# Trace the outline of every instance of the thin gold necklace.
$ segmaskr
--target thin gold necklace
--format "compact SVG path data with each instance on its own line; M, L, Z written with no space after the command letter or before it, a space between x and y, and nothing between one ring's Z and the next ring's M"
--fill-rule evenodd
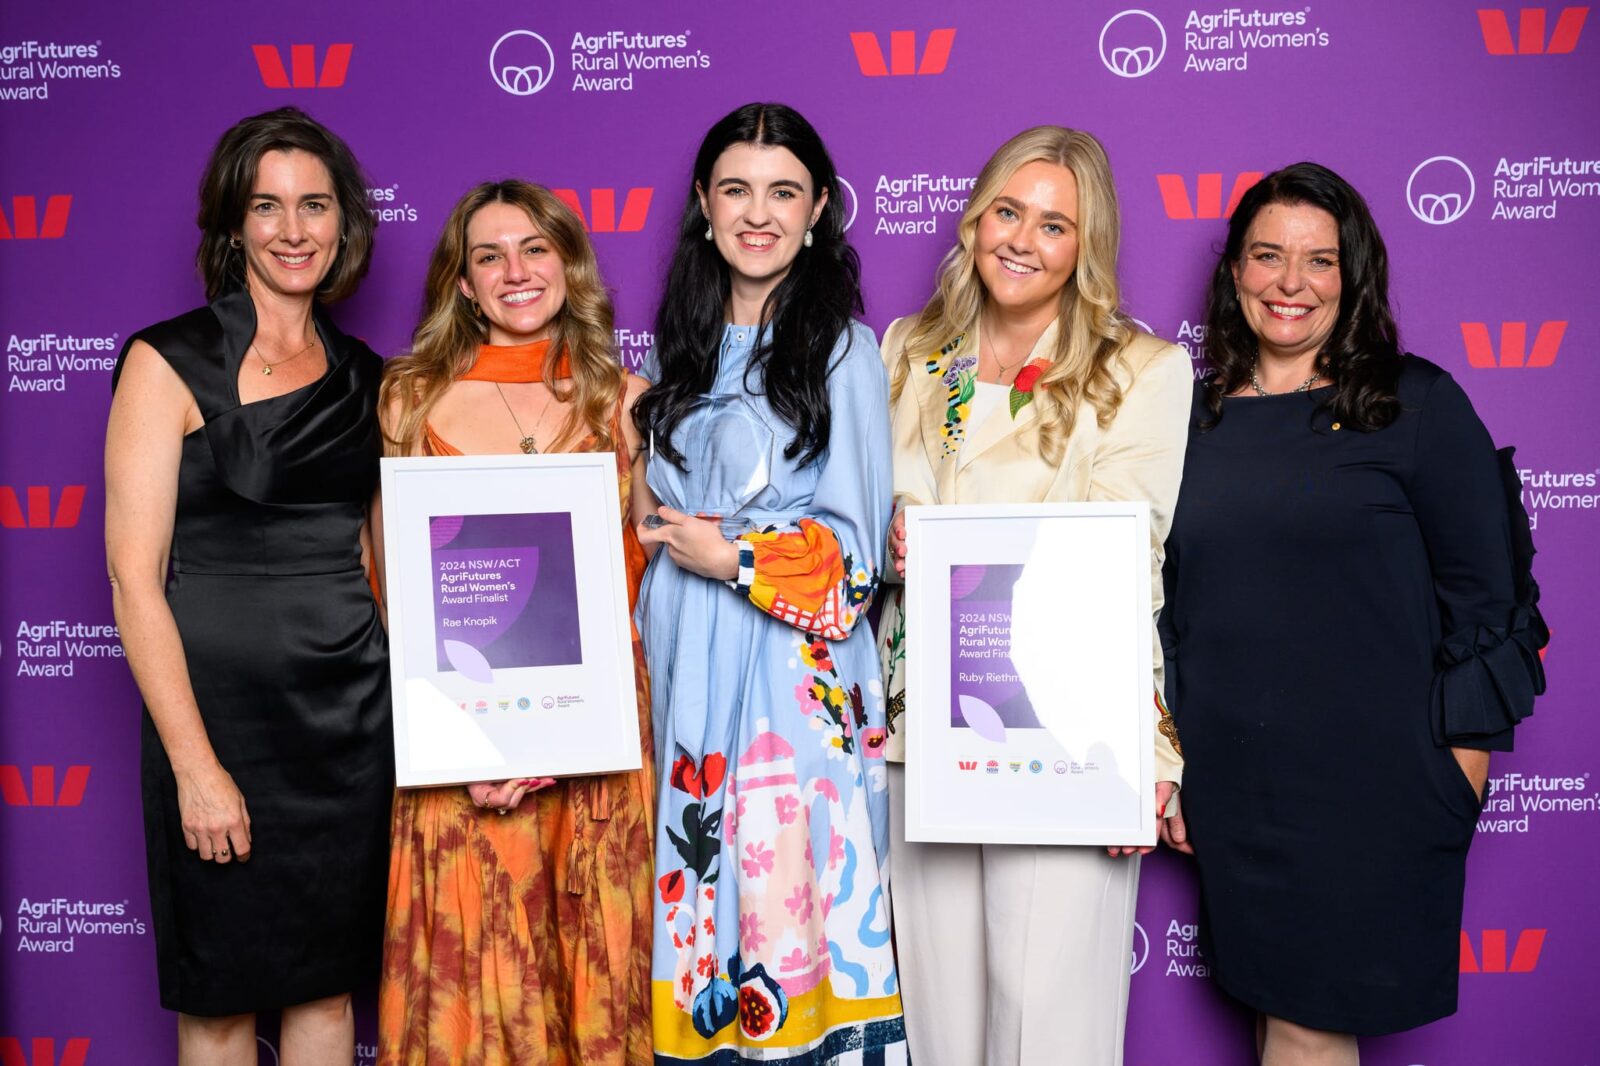
M1026 358L1027 352L1016 359L1010 364L1001 363L998 356L998 350L987 338L983 322L980 317L979 327L980 335L983 339L983 343L988 349L994 362L1000 369L999 377L1003 378L1006 374L1011 373L1012 368L1019 366L1022 360Z
M519 436L519 447L524 454L537 454L539 450L535 436L531 433L524 433L514 410L505 396L499 382L493 382L495 388L513 421ZM539 418L543 416L550 402L548 397L534 420L536 425Z
M253 339L249 348L254 351L262 366L261 372L265 376L271 376L275 367L283 365L298 358L311 350L316 344L318 339L314 329L311 338L305 347L292 355L282 358L276 363L269 363Z

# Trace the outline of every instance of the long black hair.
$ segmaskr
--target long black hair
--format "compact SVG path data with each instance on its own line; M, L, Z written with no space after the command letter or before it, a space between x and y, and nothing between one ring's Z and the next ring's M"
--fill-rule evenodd
M1336 419L1367 432L1385 427L1399 415L1400 407L1396 394L1402 361L1397 329L1388 302L1388 254L1364 198L1334 171L1313 162L1300 162L1266 175L1245 193L1231 217L1226 245L1210 281L1205 322L1206 353L1217 372L1209 383L1206 396L1212 426L1221 418L1221 400L1247 383L1258 356L1258 341L1243 316L1232 271L1242 260L1246 234L1259 211L1270 204L1315 206L1329 213L1338 224L1341 291L1337 321L1317 357L1317 367L1335 383L1335 393L1327 405Z
M660 378L635 404L634 417L639 429L665 458L682 468L685 459L672 443L672 433L697 400L713 388L731 285L729 266L705 235L706 222L695 187L711 190L711 168L728 147L740 144L786 148L806 167L818 197L826 189L828 200L812 232L812 247L801 247L789 270L765 301L760 319L771 326L750 364L772 409L796 434L783 453L803 466L822 456L831 432L827 387L829 359L841 334L849 329L851 316L863 310L858 255L844 240L845 207L834 165L816 130L797 112L783 104L751 103L734 111L710 127L698 150L654 333Z

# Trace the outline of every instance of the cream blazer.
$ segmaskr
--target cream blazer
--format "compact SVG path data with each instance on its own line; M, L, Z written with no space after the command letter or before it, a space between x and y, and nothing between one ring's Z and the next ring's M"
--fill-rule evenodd
M1164 547L1179 489L1188 434L1194 375L1185 350L1142 333L1124 351L1115 373L1125 396L1111 424L1102 430L1089 403L1081 406L1060 465L1049 464L1038 454L1037 404L1021 407L1014 420L1004 403L980 424L969 424L958 452L946 456L943 435L948 397L941 375L954 355L939 356L940 371L928 373L928 360L938 353L910 352L904 387L891 407L895 505L1144 500L1150 502L1152 597L1155 617L1163 607L1162 571ZM1151 633L1155 690L1149 712L1157 716L1156 765L1158 780L1181 782L1182 763L1174 727L1159 697L1165 680L1160 638ZM902 347L914 319L902 317L889 326L880 349L891 378L908 355ZM1056 342L1058 325L1054 323L1042 334L1025 363L1049 355ZM886 605L882 628L887 635L899 628L899 589L894 589ZM904 730L895 730L889 737L887 757L903 761ZM891 699L901 690L892 652L884 655ZM977 354L974 334L969 334L956 355Z

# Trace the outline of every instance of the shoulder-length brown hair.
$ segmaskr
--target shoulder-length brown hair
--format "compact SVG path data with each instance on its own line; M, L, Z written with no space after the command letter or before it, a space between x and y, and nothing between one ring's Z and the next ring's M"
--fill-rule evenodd
M974 247L978 225L1015 173L1030 162L1045 162L1067 168L1075 177L1078 199L1078 253L1076 267L1059 294L1057 342L1048 367L1033 390L1039 415L1040 453L1048 462L1060 461L1082 403L1089 403L1101 428L1110 424L1122 402L1122 391L1113 372L1123 350L1139 333L1122 311L1116 269L1120 238L1120 219L1108 156L1096 138L1083 131L1048 125L1026 129L1003 144L981 169L957 231L957 242L940 265L936 292L915 319L905 341L904 355L892 374L892 394L897 397L904 384L910 358L931 356L959 336L973 334L988 295L977 269Z
M380 411L394 413L385 419L385 453L393 456L418 454L430 411L447 388L472 367L488 334L487 323L477 315L457 282L467 276L469 247L467 232L472 216L491 203L513 204L526 212L562 261L566 295L552 322L545 382L558 402L572 405L552 450L589 435L599 451L615 448L611 419L624 386L625 374L613 356L613 306L603 284L593 249L577 215L546 188L520 180L483 183L469 191L452 209L433 251L425 284L424 309L408 353L387 363L380 393ZM555 376L562 362L553 355L563 351L572 376L569 381Z
M244 119L224 133L215 146L200 182L197 224L202 233L196 259L209 301L246 285L243 253L231 243L242 227L261 157L270 151L304 151L318 158L329 171L338 203L342 240L333 264L316 293L323 302L333 302L351 295L368 271L376 223L366 204L367 179L346 142L296 107L284 107Z

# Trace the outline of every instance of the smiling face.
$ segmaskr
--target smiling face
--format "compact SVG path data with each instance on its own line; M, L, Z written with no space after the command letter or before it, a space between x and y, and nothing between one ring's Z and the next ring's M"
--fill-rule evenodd
M991 302L1003 311L1024 314L1054 305L1075 270L1078 257L1078 195L1076 178L1069 168L1037 160L1024 165L1015 172L980 219L974 237L974 260Z
M702 211L709 221L716 247L730 268L738 302L754 302L757 308L782 280L801 248L806 230L816 223L828 199L826 190L817 196L809 171L788 148L736 143L723 151L712 167L708 187L696 186Z
M517 345L544 339L564 302L566 288L563 260L526 211L518 206L498 202L487 204L472 215L467 224L467 275L458 281L463 295L478 302L488 326L488 342L497 345Z
M320 159L308 152L272 150L261 155L242 223L237 233L245 263L247 283L252 291L290 296L312 297L338 257L340 247L341 219L332 177Z
M1337 324L1341 290L1338 222L1326 211L1310 205L1273 203L1261 208L1247 229L1240 261L1233 265L1233 275L1243 316L1258 340L1260 354L1265 358L1296 359L1319 352Z

